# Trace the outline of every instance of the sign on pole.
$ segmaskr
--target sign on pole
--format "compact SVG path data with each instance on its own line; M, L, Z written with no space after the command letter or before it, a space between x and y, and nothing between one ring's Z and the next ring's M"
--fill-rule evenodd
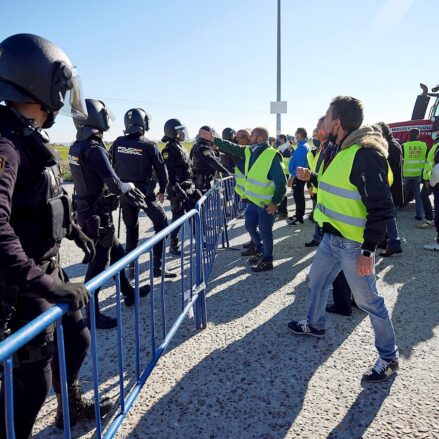
M271 113L272 114L283 114L287 113L287 101L274 101L270 103Z

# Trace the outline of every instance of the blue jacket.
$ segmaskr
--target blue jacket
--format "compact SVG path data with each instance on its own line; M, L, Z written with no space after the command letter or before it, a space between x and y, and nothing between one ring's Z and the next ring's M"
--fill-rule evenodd
M308 166L307 158L307 154L310 148L306 140L300 141L289 162L289 172L291 177L296 177L296 171L297 167L303 167L307 168Z

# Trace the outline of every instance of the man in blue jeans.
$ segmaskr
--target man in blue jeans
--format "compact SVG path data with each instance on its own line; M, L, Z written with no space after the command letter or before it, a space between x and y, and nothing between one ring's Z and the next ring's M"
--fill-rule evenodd
M351 97L339 96L332 101L327 111L325 119L325 131L328 135L328 140L335 145L340 145L338 151L329 160L325 160L319 171L318 178L307 169L301 168L297 170L297 177L305 181L309 181L318 186L318 197L314 218L321 225L324 235L312 264L310 274L311 302L306 320L292 321L287 325L291 331L297 334L321 337L325 335L326 318L325 313L329 287L342 269L351 289L357 306L368 313L375 333L375 345L378 351L379 357L372 369L363 375L364 381L375 382L383 381L398 370L398 349L395 343L395 333L383 297L378 294L374 269L374 256L377 244L384 239L387 224L395 213L388 181L387 143L379 132L369 127L359 128L363 120L363 109L360 101Z
M242 146L213 136L213 134L204 130L199 130L199 137L214 143L221 151L243 160L245 179L242 196L248 202L245 212L245 226L255 246L256 254L248 260L254 273L273 269L273 227L277 206L281 203L286 191L286 179L282 164L282 158L279 152L268 144L268 130L259 127L253 129L250 136L250 145Z

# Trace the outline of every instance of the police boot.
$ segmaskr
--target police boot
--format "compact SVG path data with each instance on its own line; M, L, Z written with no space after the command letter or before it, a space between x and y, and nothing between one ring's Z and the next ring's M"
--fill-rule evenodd
M181 252L178 238L174 238L176 239L171 239L170 243L169 252L172 255L180 256L181 254Z
M95 419L95 407L94 400L90 398L86 398L81 395L81 391L79 383L76 383L67 388L68 389L70 424L72 426L82 419ZM59 429L64 429L64 424L61 393L56 393L56 396L58 405L55 420L55 426ZM103 397L100 401L100 413L101 417L105 416L112 409L113 405L109 397Z
M134 304L135 300L134 289L131 285L126 277L121 277L120 282L121 280L121 291L124 297L125 306L130 307ZM143 297L147 296L150 291L150 284L143 285L139 289L139 297Z
M163 276L165 278L175 278L177 277L177 273L166 270L163 270L161 266L159 265L154 267L153 272L154 277L161 277Z
M109 329L113 328L117 326L117 319L105 315L100 312L100 306L96 295L95 308L96 312L95 313L96 329ZM90 310L90 306L88 306L86 312L87 325L90 329L91 325Z

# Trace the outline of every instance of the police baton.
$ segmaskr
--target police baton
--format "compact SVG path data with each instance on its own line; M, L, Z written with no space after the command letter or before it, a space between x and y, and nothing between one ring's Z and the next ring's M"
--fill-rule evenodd
M121 219L121 207L119 204L118 224L117 237L119 240L120 236Z

